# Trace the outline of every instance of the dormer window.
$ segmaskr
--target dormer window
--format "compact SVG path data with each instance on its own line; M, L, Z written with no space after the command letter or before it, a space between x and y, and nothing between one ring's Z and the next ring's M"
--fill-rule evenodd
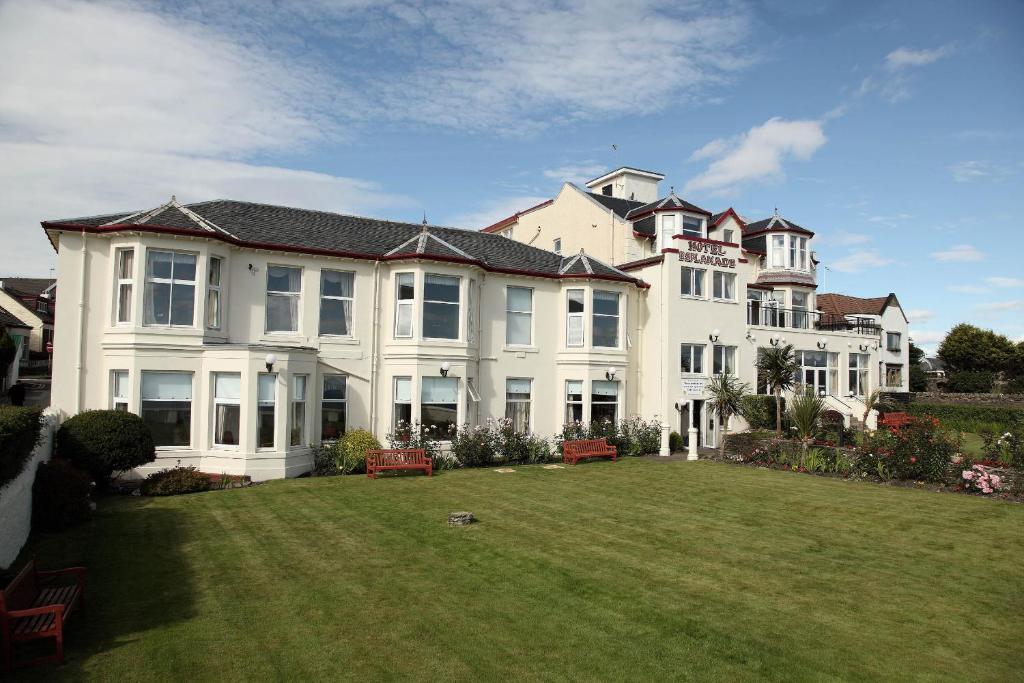
M723 229L722 234L722 242L732 243L733 239L734 231L731 229Z
M771 268L784 268L808 271L808 238L794 235L775 234L771 236Z
M610 183L605 185L601 189L601 194L605 196L613 196L613 185Z
M703 220L692 216L684 215L683 218L683 227L682 234L687 237L692 237L703 238Z

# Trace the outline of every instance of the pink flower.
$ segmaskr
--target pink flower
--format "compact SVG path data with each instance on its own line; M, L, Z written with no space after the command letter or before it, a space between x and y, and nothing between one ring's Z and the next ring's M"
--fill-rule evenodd
M974 476L975 476L973 472L969 471L963 471L962 474L963 479L968 481L973 480Z
M993 489L986 487L982 489L982 492L986 494L989 494L993 492Z

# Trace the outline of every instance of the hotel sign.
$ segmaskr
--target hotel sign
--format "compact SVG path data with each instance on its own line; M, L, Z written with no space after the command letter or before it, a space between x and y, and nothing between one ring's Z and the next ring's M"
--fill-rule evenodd
M683 394L689 396L703 396L706 385L706 378L683 378L681 381Z
M688 248L679 250L679 260L683 262L736 269L736 259L727 257L724 245L715 243L692 240L685 240Z

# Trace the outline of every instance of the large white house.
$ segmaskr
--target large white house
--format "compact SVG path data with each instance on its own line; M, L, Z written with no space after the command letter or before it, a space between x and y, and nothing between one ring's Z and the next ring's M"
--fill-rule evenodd
M152 428L159 456L149 470L181 463L263 479L299 475L312 465L309 445L361 426L383 438L398 421L418 422L443 434L451 426L505 415L521 428L550 437L571 420L617 419L636 414L663 421L662 453L667 455L669 430L681 431L694 458L698 445L714 446L722 425L705 407L705 383L712 373L730 372L757 388L756 353L771 344L792 343L799 351L801 380L827 397L831 407L851 420L863 414L862 397L882 383L890 390L906 390L906 322L893 295L872 311L818 311L812 232L778 216L747 224L731 209L716 216L671 194L658 200L660 174L623 168L591 182L593 193L567 183L556 198L478 232L227 200L182 205L175 201L147 211L43 222L56 250L63 305L57 309L52 402L65 416L97 407L137 411Z

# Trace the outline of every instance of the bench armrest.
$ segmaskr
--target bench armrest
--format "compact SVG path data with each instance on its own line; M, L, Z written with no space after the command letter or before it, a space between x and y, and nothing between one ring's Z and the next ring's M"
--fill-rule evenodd
M56 613L59 619L64 611L64 605L60 604L48 605L20 610L10 610L6 612L7 619L26 618L51 613Z

